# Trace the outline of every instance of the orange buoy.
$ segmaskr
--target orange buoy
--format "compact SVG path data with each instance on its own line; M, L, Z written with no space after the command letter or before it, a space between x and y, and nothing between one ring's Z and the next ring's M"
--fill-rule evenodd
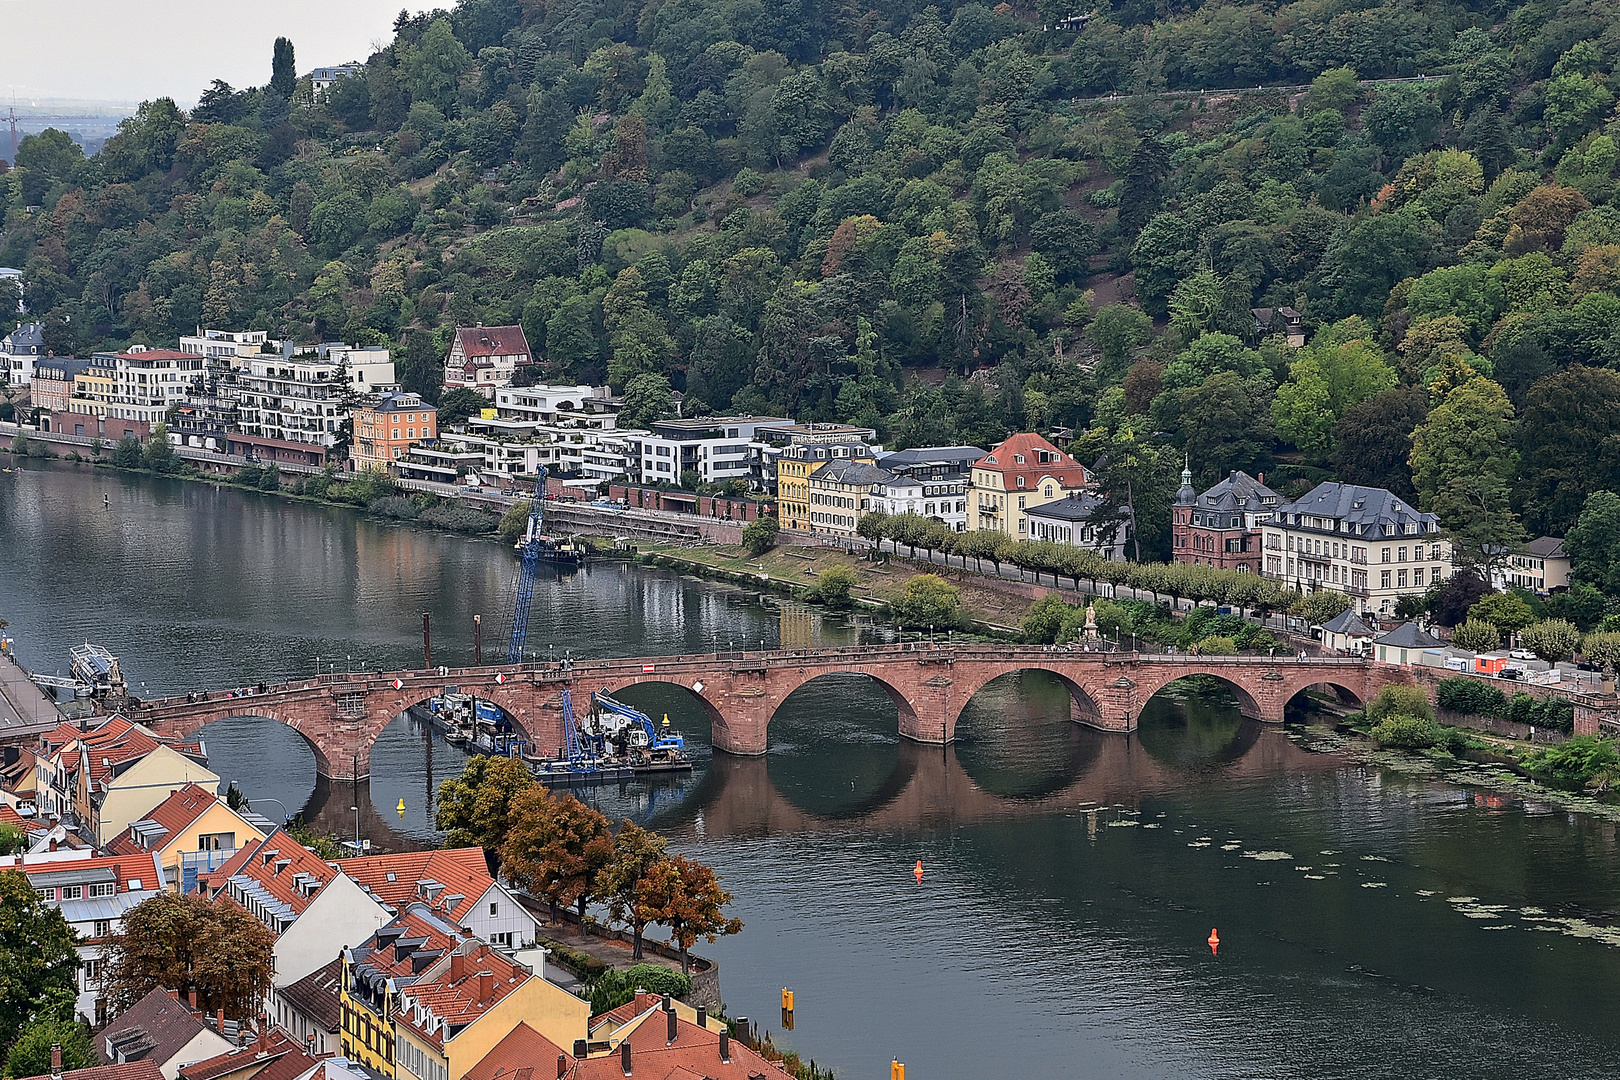
M914 875L918 884L920 885L923 879L924 873L923 865L920 859L916 863L914 870Z
M1208 943L1211 949L1212 955L1217 955L1220 941L1216 929L1212 928L1211 934L1208 939Z

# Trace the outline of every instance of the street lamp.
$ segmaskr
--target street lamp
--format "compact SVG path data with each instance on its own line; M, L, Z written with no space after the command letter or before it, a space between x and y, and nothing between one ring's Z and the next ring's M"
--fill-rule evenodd
M360 823L359 805L354 805L349 809L355 813L356 828L355 845L357 852L359 851L361 846Z

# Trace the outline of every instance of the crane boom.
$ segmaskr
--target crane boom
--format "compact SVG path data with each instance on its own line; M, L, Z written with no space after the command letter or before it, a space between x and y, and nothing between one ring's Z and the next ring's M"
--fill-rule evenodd
M507 663L520 663L524 648L534 585L542 551L545 482L548 474L543 466L539 471L535 494L532 499L526 534L521 546L521 557L507 657Z

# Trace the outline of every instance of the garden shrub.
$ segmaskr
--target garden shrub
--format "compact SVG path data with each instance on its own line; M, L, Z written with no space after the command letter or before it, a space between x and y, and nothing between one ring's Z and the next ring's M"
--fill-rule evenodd
M1443 679L1439 685L1437 697L1440 707L1456 712L1474 715L1499 717L1505 715L1506 697L1500 689L1476 679L1461 677Z
M417 507L408 498L394 495L375 499L367 505L368 513L382 517L399 520L411 520L418 516Z
M498 521L493 515L450 501L444 501L422 512L417 519L421 522L452 531L469 534L481 534L491 532L497 527Z
M1443 728L1432 720L1421 717L1395 715L1387 718L1375 725L1369 734L1381 747L1419 750L1433 748L1444 736Z
M1372 702L1365 709L1368 719L1376 723L1393 716L1404 716L1422 719L1433 719L1433 713L1426 694L1421 688L1412 686L1388 685L1382 688Z

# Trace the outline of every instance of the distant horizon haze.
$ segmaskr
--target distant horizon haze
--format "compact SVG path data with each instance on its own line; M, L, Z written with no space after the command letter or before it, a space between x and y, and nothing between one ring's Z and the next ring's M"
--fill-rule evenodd
M299 75L315 68L367 58L375 43L391 41L393 20L402 8L414 12L452 6L454 1L390 0L279 0L270 4L223 4L215 0L151 0L139 5L125 0L0 0L0 13L8 15L0 111L15 102L21 112L34 99L65 99L87 103L133 103L167 96L188 109L217 77L238 88L268 83L274 38L284 35L293 41Z

